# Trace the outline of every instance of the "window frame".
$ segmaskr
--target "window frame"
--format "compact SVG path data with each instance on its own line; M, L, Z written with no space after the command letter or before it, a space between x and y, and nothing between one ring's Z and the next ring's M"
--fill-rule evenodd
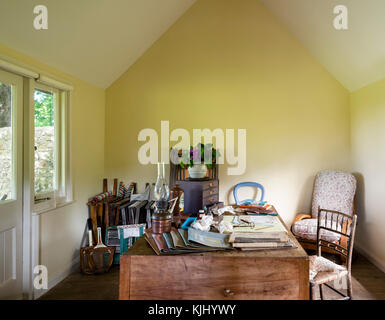
M55 136L55 143L54 160L55 164L54 173L54 189L53 191L36 194L35 191L35 151L33 147L33 165L32 176L33 212L39 213L51 210L64 205L73 201L71 172L70 153L69 115L71 92L43 84L35 80L32 87L32 103L33 109L31 113L32 121L32 130L33 134L31 138L31 142L34 147L35 143L35 111L34 107L35 103L34 96L36 90L44 91L53 93L54 106ZM51 198L48 200L36 201L45 198Z
M18 153L18 144L20 144L20 140L18 131L18 127L24 125L18 121L19 111L17 107L17 103L24 103L21 101L19 101L19 96L17 93L18 90L23 90L23 87L17 89L19 85L17 80L15 80L18 75L5 70L0 69L4 74L1 75L6 81L1 83L3 83L11 88L11 117L10 121L11 125L11 142L12 146L11 153L11 181L10 185L11 197L4 200L0 201L0 205L7 204L16 201L20 195L17 189L18 164L19 159L17 155Z

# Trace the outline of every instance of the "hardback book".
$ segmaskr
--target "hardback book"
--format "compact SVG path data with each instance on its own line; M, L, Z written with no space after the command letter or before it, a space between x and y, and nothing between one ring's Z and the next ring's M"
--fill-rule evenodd
M289 242L263 242L243 243L235 243L237 242L233 243L233 246L237 248L248 248L252 247L257 248L269 248L288 247L292 247L292 244Z
M270 242L287 242L289 238L287 232L283 231L280 231L276 232L255 232L251 233L239 232L235 232L230 235L229 240L230 243L239 242L247 243L254 242L259 242L263 241Z
M238 249L241 249L243 251L254 251L273 250L282 250L293 249L298 248L290 238L289 241L284 245L275 246L265 247L258 247L254 246L250 247L241 247Z

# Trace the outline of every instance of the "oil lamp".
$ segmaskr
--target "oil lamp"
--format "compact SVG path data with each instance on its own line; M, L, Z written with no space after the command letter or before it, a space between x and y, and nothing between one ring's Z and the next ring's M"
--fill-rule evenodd
M171 231L171 224L172 216L168 209L169 187L165 179L165 167L164 163L157 163L158 172L157 179L155 184L154 191L155 206L155 210L152 216L152 232L158 234L163 233L167 233Z

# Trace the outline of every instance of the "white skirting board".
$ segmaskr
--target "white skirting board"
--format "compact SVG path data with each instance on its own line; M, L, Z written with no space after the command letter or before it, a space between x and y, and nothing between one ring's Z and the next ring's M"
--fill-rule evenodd
M32 299L37 299L46 293L69 275L75 272L80 272L80 257L78 256L69 264L63 268L62 272L53 279L49 281L48 280L47 289L35 289L33 283L34 277L36 276L33 272L33 266L31 272ZM31 248L32 254L32 266L40 265L39 264L40 259L39 254L39 249L40 219L39 215L34 214L32 217L32 244ZM49 279L49 272L48 277Z
M34 289L33 292L33 299L37 299L41 297L42 295L46 293L54 287L60 282L66 278L66 277L75 272L80 272L80 258L78 257L71 262L56 278L48 282L48 289L39 289L41 290Z
M380 260L376 257L374 256L365 249L356 241L356 242L354 245L354 249L355 249L363 256L367 259L379 269L383 272L385 273L385 262Z

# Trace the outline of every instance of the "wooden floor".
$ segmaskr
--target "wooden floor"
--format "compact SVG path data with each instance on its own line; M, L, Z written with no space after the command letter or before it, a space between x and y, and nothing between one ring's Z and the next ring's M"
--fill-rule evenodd
M85 275L78 272L69 276L41 297L40 300L114 300L118 299L119 289L119 266L113 266L108 273L99 275Z
M69 276L40 298L43 300L66 300L70 299L77 300L111 300L118 299L119 275L119 266L114 266L109 273L101 275L84 275L76 273ZM362 256L358 256L354 261L352 266L353 286L353 299L358 300L363 300L378 299L385 300L385 274L382 272ZM327 300L337 296L329 289L325 287L324 295Z
M353 300L385 300L385 274L366 259L362 256L358 255L354 260L352 264L352 271L353 293ZM330 289L324 286L323 285L324 299L338 299L339 295L335 293ZM332 260L333 260L333 255L324 256ZM315 298L319 299L318 289Z

